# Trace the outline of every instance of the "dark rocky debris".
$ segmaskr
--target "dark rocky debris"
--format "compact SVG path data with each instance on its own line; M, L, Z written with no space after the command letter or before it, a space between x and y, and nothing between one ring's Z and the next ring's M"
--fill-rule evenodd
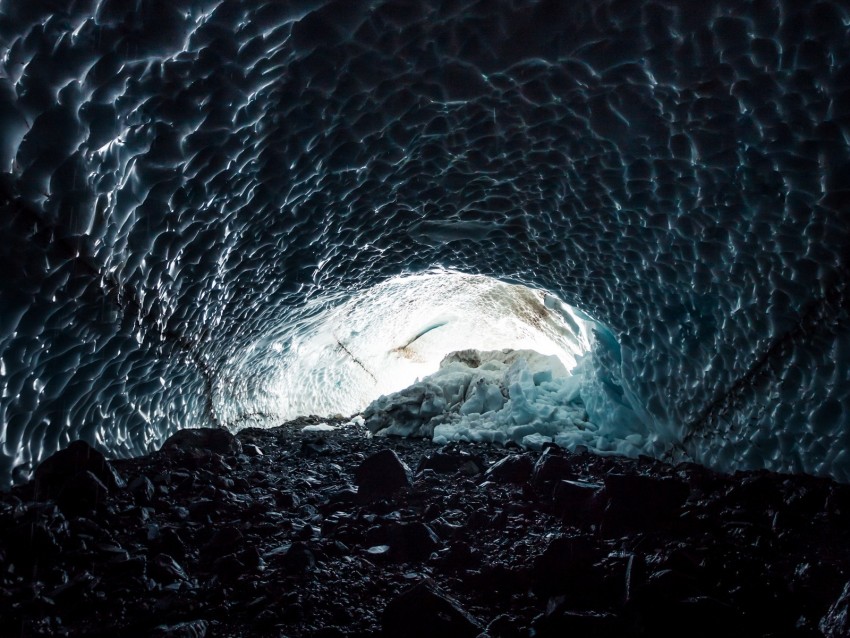
M235 438L222 431L189 430L172 437L159 453L131 460L107 461L84 443L75 443L42 463L33 481L0 496L0 636L142 636L194 638L213 636L516 638L726 636L774 638L837 638L850 632L850 487L822 479L757 472L723 476L696 465L670 466L644 458L633 460L546 448L542 453L458 443L439 448L423 440L368 438L361 428L336 420L337 431L301 433L307 417L270 430L243 429Z
M187 428L176 432L167 439L162 446L162 451L168 454L182 451L198 456L203 456L211 452L223 455L237 455L243 452L241 441L231 433L223 429L203 428ZM251 446L256 450L256 446ZM250 455L253 450L249 450Z

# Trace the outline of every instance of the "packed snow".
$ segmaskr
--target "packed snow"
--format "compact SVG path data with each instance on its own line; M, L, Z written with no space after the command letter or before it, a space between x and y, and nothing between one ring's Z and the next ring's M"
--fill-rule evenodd
M595 322L551 294L483 276L464 274L442 268L396 277L359 292L340 303L319 298L313 303L327 308L289 332L287 340L270 339L259 345L251 356L275 363L275 371L252 389L258 396L255 412L274 414L277 421L308 414L350 414L362 411L376 397L398 391L435 370L447 353L462 349L489 350L495 348L530 349L559 357L567 367L574 367L576 360L590 349ZM224 405L222 413L229 417L229 408Z
M437 371L401 391L378 398L363 413L366 427L375 435L430 437L438 445L457 440L505 444L511 441L529 449L539 449L548 442L574 451L580 445L600 453L613 453L635 456L647 450L651 442L647 430L637 417L615 422L603 414L601 424L591 419L583 396L594 396L593 384L588 382L588 367L592 357L584 357L572 371L568 371L557 356L545 355L529 350L502 349L493 351L466 350L452 353L444 358Z

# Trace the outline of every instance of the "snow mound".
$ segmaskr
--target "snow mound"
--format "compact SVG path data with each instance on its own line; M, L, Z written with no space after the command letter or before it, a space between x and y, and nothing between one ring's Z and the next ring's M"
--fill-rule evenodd
M585 380L588 356L570 374L556 355L547 356L530 350L503 350L493 351L466 350L448 354L441 363L439 370L401 391L378 398L363 413L366 427L375 435L431 437L435 443L442 444L455 440L506 444L511 441L530 449L539 449L548 441L570 450L582 445L597 452L636 456L651 447L647 431L639 419L630 419L630 426L624 428L622 420L601 425L590 420L581 391L588 387Z

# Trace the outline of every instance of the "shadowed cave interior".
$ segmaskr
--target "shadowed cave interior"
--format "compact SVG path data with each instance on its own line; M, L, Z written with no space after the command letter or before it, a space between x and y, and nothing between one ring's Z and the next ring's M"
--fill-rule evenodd
M481 435L471 407L441 421L390 426L417 430L457 455L475 455L483 477L506 451L537 463L547 453L583 459L560 479L602 486L614 510L621 463L649 463L657 481L679 466L748 477L793 475L840 496L850 479L850 222L850 10L841 2L437 0L239 2L232 0L13 2L0 5L0 228L0 485L7 489L8 539L28 515L27 499L55 499L29 483L38 464L78 439L127 469L184 427L243 431L241 445L276 447L285 468L289 438L317 456L325 444L358 467L382 440L365 434L392 425L370 403L432 373L451 350L529 349L560 356L574 382L494 366L492 398L508 434ZM823 591L791 635L836 635L845 566L836 566ZM51 613L15 607L16 635L58 632L58 624L25 624ZM339 429L314 432L268 429L311 413ZM437 448L429 441L391 441L404 461ZM505 504L537 485L538 469L504 488ZM578 529L631 531L590 516ZM417 394L416 415L434 404L434 384ZM514 380L532 405L519 423ZM5 586L21 588L21 566ZM56 516L89 514L72 506ZM758 500L740 507L772 510Z

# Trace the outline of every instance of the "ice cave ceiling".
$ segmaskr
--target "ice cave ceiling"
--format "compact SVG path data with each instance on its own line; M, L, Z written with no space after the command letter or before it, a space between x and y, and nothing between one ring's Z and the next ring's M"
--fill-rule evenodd
M2 175L0 318L0 476L25 476L31 463L80 436L120 456L147 451L175 428L219 421L223 404L234 414L258 409L252 385L273 366L269 353L286 349L299 325L336 300L400 274L440 267L489 276L550 292L605 324L593 354L600 383L687 457L722 468L757 467L818 473L850 481L850 341L847 286L850 249L850 10L845 2L500 0L85 1L7 0L0 4L0 168Z

